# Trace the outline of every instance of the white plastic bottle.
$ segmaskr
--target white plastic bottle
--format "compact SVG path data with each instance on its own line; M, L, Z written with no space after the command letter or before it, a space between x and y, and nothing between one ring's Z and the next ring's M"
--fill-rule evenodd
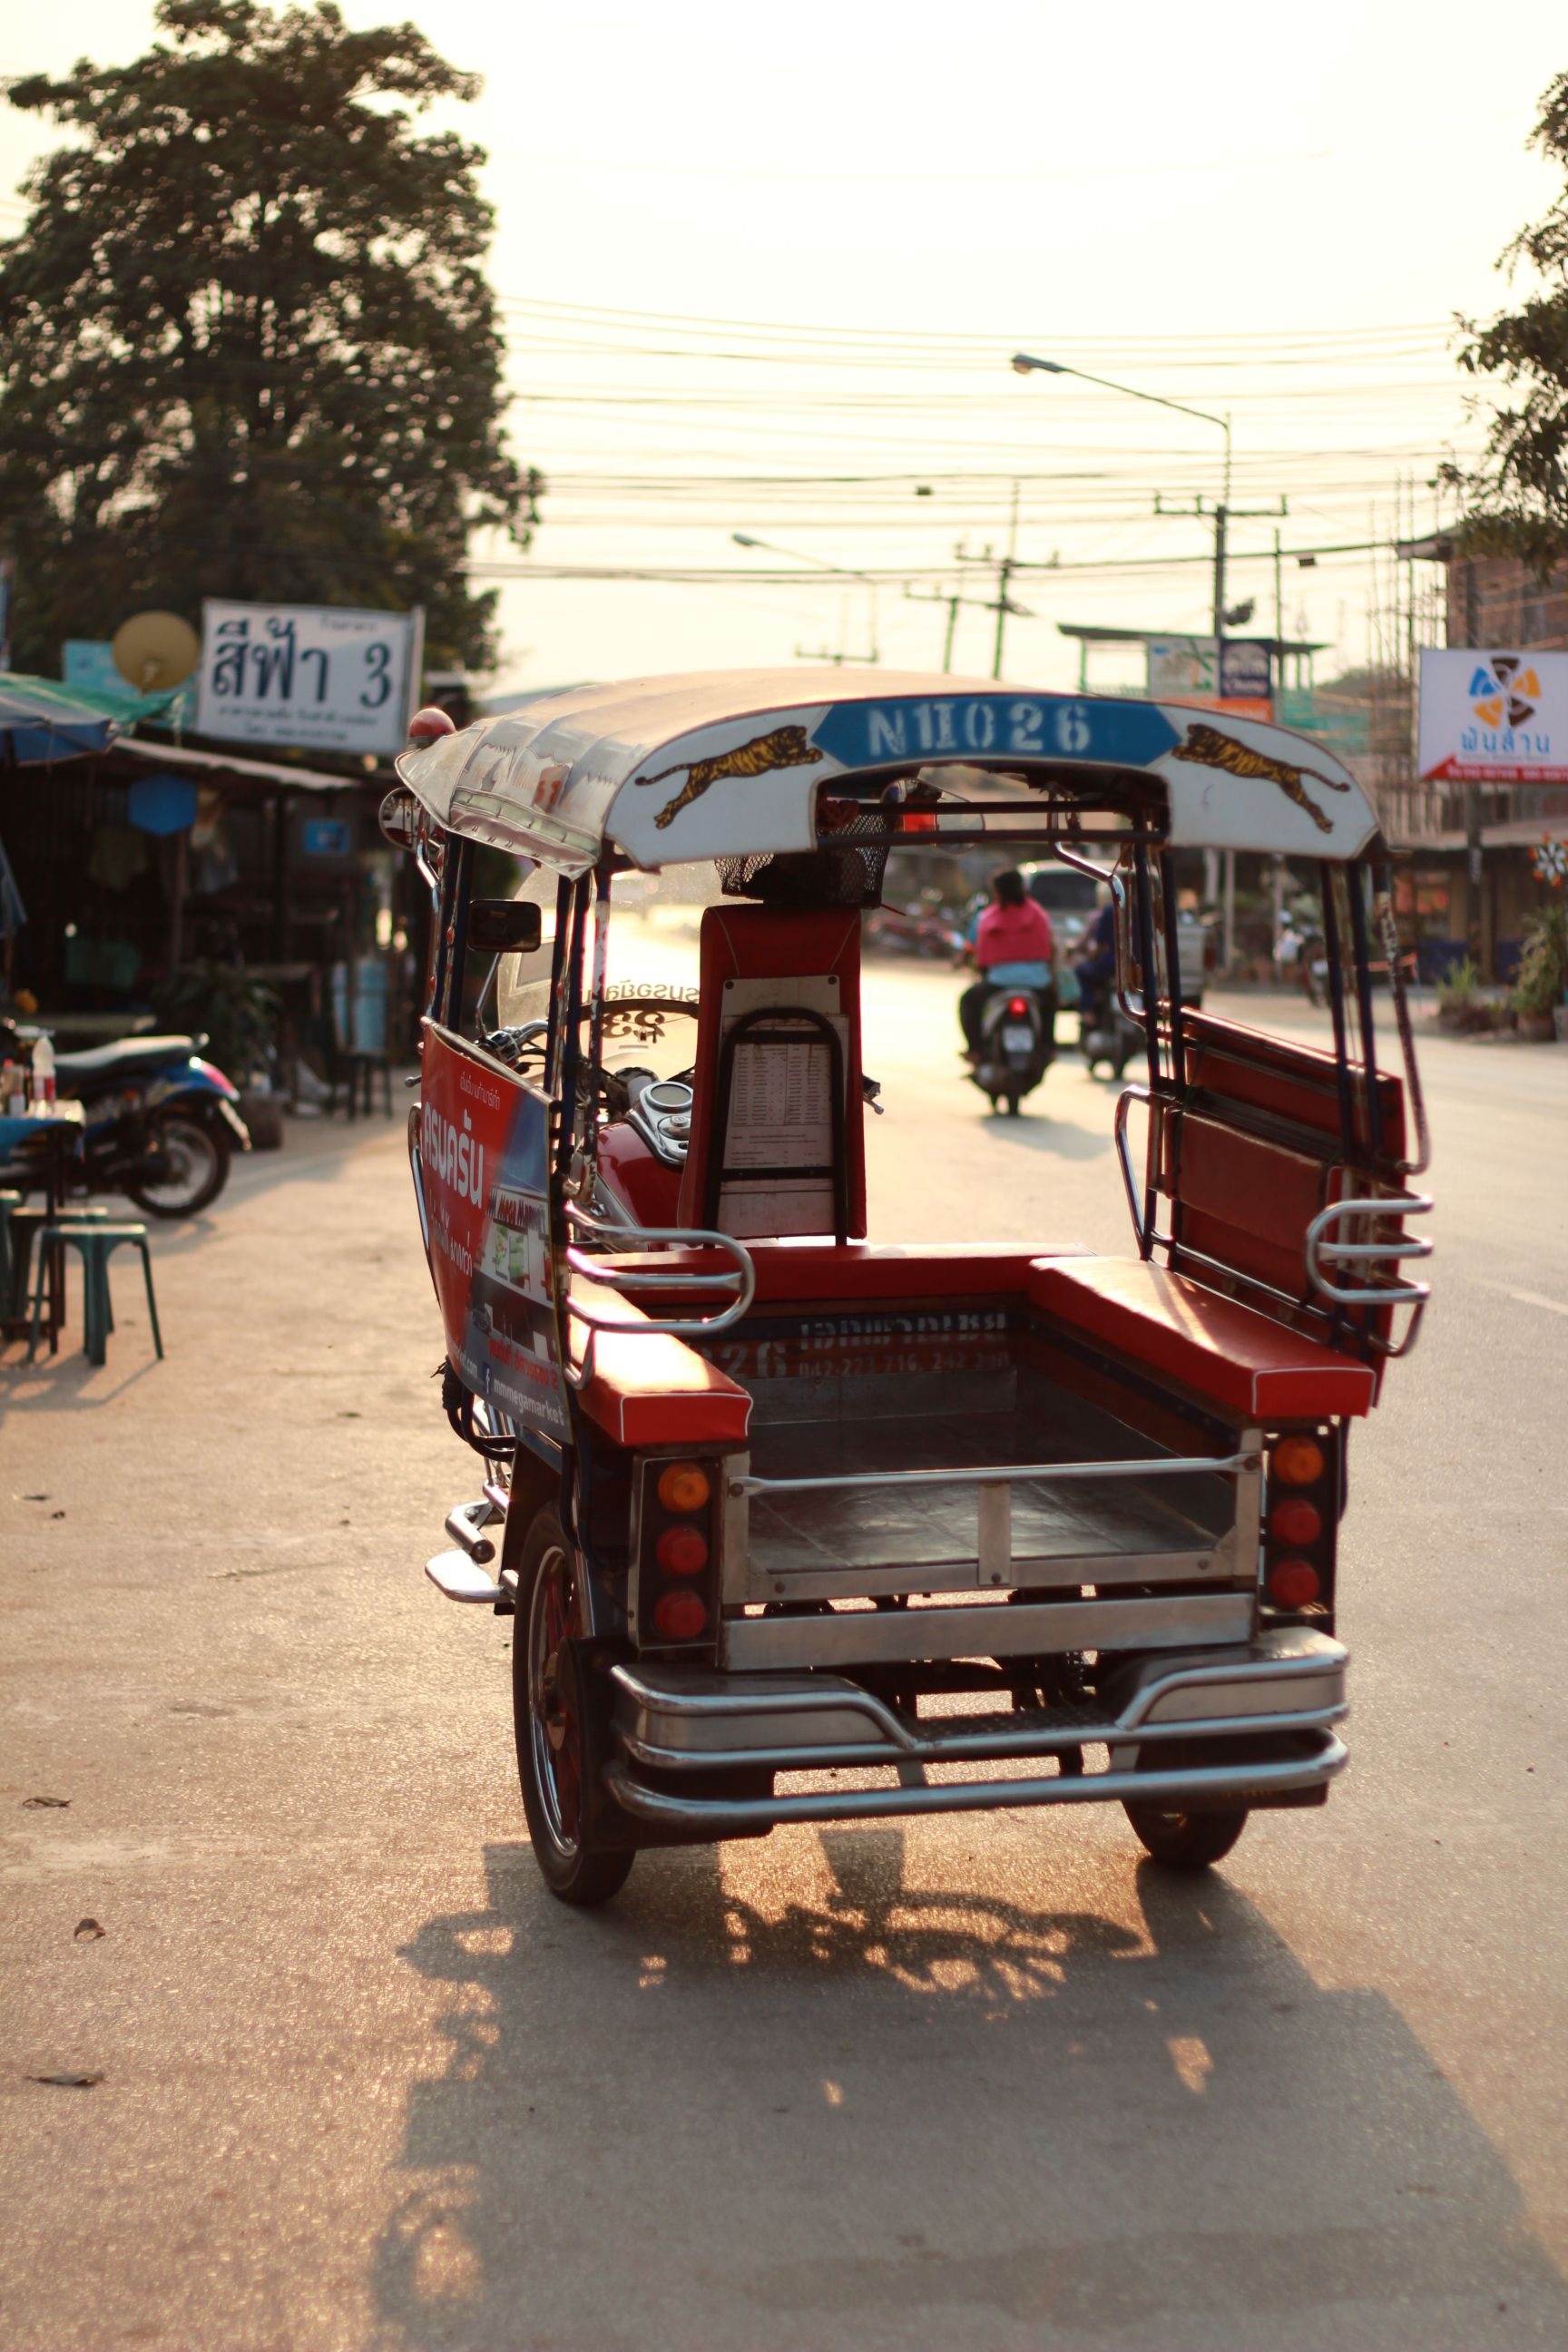
M53 1045L48 1036L43 1034L35 1041L31 1056L34 1102L52 1105L56 1096L56 1067Z

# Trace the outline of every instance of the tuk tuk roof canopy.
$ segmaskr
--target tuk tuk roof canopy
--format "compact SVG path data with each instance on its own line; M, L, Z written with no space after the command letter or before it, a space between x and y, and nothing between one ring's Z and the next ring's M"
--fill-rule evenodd
M816 846L817 786L836 779L965 769L972 792L975 768L1048 784L1056 800L1079 790L1090 804L1112 777L1157 779L1167 806L1169 844L1343 860L1358 856L1378 830L1373 809L1349 771L1321 745L1286 730L1194 706L1028 689L944 676L889 673L851 682L836 667L689 674L567 688L399 755L397 774L440 827L576 874L616 848L646 871L684 862Z

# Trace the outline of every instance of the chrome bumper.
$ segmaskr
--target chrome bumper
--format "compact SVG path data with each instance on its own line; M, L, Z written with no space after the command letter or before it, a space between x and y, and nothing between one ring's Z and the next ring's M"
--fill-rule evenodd
M639 1821L725 1835L785 1822L1183 1796L1191 1807L1263 1803L1326 1784L1349 1759L1332 1726L1344 1717L1345 1648L1327 1635L1292 1628L1267 1633L1246 1646L1148 1657L1123 1667L1103 1698L1088 1706L924 1720L916 1725L847 1678L826 1675L724 1675L696 1669L616 1665L614 1728L622 1755L605 1766L605 1779L622 1808ZM811 1772L875 1766L900 1767L899 1787L793 1790L742 1799L668 1786L671 1779L731 1771ZM1060 1759L1058 1772L929 1783L926 1765ZM1240 1742L1236 1760L1158 1766L1160 1745L1196 1738ZM1099 1743L1110 1749L1109 1770L1082 1771L1082 1748Z

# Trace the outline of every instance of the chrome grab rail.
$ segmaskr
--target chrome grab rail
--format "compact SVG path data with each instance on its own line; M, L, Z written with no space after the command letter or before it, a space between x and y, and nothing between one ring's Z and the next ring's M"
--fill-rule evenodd
M1146 1258L1151 1255L1152 1235L1146 1226L1143 1208L1141 1204L1138 1180L1132 1166L1127 1131L1128 1112L1134 1102L1140 1102L1152 1108L1152 1096L1146 1084L1127 1083L1118 1097L1113 1118L1113 1136L1132 1223L1139 1242L1141 1255Z
M611 1258L590 1256L585 1250L569 1244L563 1255L571 1270L593 1283L624 1291L669 1286L673 1280L686 1289L737 1291L734 1300L713 1314L641 1319L630 1325L578 1299L567 1302L566 1312L584 1325L589 1333L581 1366L574 1370L568 1360L563 1368L569 1385L580 1390L592 1377L595 1337L604 1329L632 1337L669 1336L683 1339L710 1336L729 1328L747 1313L755 1297L756 1271L750 1253L731 1236L705 1229L653 1228L609 1223L574 1202L566 1202L568 1223L584 1230L591 1239L614 1244L617 1252L650 1246L715 1248L735 1260L734 1272L703 1275L623 1269Z
M1423 1282L1389 1281L1355 1288L1333 1280L1322 1263L1352 1265L1357 1262L1430 1257L1435 1244L1422 1236L1376 1242L1333 1241L1326 1237L1340 1221L1355 1216L1386 1219L1426 1213L1435 1205L1429 1196L1414 1195L1345 1199L1332 1202L1310 1222L1304 1238L1304 1257L1310 1282L1321 1297L1335 1306L1367 1305L1423 1307L1430 1295L1430 1286Z
M750 1475L728 1480L728 1492L733 1498L755 1494L776 1495L847 1488L956 1485L996 1486L1020 1481L1053 1481L1060 1479L1194 1475L1239 1475L1260 1468L1261 1457L1256 1451L1220 1456L1145 1458L1079 1463L971 1466L927 1470L841 1474L784 1479Z

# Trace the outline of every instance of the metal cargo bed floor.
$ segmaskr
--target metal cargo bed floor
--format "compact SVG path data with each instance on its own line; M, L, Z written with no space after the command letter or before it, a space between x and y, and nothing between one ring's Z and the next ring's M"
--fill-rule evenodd
M973 1412L957 1382L947 1412L926 1410L903 1417L771 1421L762 1398L752 1429L751 1467L756 1476L782 1478L1036 1463L1133 1459L1170 1451L1037 1372L1020 1370L1008 1383L1010 1403ZM902 1563L928 1567L975 1558L975 1489L958 1485L753 1496L749 1537L754 1568L774 1575ZM1018 1561L1189 1552L1213 1546L1230 1525L1233 1496L1223 1479L1184 1477L1016 1483L1012 1490L1012 1550Z

